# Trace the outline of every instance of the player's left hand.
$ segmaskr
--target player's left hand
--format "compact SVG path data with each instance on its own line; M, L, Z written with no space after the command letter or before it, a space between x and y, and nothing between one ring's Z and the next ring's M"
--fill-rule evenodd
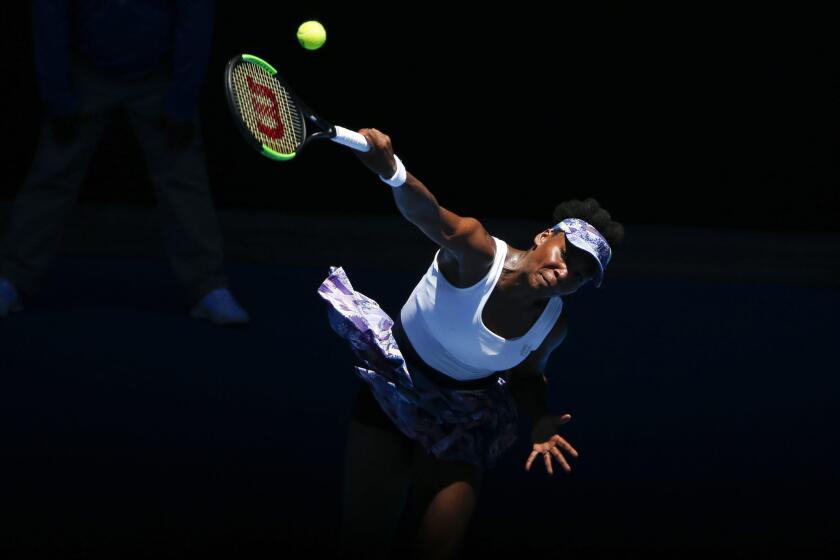
M578 458L578 452L563 438L559 435L555 433L546 441L533 444L533 449L526 462L525 470L529 471L533 462L541 454L547 471L550 475L554 474L552 463L552 457L559 463L566 473L571 472L571 468L566 458L560 450L565 452L576 459ZM561 425L566 423L571 419L571 415L566 414L559 417L548 417L547 421L555 422L555 426Z

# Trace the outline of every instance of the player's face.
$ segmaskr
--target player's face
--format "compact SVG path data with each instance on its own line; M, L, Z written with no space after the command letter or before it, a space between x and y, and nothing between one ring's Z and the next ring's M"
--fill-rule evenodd
M553 233L548 230L542 232L535 237L535 243L536 247L530 255L531 265L528 270L528 282L534 290L544 291L551 295L568 295L574 293L588 282L592 281L597 275L597 266L593 257L570 243L566 243L566 235L562 232Z

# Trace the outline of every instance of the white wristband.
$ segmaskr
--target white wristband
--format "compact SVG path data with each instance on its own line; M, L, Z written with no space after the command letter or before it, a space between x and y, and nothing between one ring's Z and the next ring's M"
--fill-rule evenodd
M395 154L394 158L397 165L397 169L395 173L391 178L387 178L380 176L381 180L392 187L398 187L402 185L406 182L407 177L407 173L405 168L401 160Z

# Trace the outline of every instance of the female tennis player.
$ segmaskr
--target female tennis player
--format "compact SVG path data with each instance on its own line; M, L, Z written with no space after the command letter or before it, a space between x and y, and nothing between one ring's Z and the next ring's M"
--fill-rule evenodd
M556 224L536 234L529 250L516 249L489 234L478 220L457 215L441 206L427 188L406 170L394 153L389 137L373 128L361 130L372 150L357 154L361 161L393 187L394 200L402 215L441 247L399 314L393 321L373 300L354 290L342 268L334 268L318 290L327 303L332 328L349 342L359 362L356 372L365 383L354 405L345 458L342 509L342 548L347 555L385 556L402 513L418 528L411 549L423 558L454 558L477 501L482 474L513 442L516 436L517 403L533 421L533 447L524 463L526 471L538 460L553 475L555 463L570 473L570 459L579 457L577 451L556 430L572 416L551 416L545 411L545 366L550 353L563 341L568 327L561 297L571 295L588 283L600 285L611 254L611 246L623 238L623 227L592 199L562 203L555 210Z

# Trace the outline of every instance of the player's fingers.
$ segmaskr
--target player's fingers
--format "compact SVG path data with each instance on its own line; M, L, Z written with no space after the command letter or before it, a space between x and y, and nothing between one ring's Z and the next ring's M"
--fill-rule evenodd
M562 454L557 448L552 448L551 453L560 464L567 473L571 472L571 468L566 459Z
M527 471L529 471L532 464L534 460L538 454L535 450L529 456L526 462L525 469Z
M568 442L559 435L555 434L552 438L555 444L559 446L571 454L573 457L578 458L579 454Z
M369 128L367 129L362 129L367 131L367 135L369 142L379 150L388 152L392 151L392 144L389 136L375 128Z
M571 419L571 415L569 414L565 414L560 416L555 416L555 422L559 424L563 424L568 423Z

